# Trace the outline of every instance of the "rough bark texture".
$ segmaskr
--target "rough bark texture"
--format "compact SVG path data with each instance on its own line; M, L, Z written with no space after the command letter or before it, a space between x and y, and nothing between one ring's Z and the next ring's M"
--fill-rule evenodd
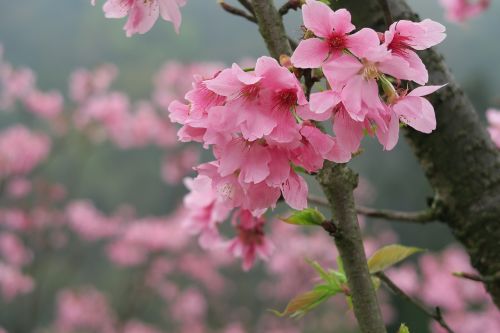
M292 51L286 34L281 16L274 5L273 0L253 0L254 11L258 22L260 32L266 44L268 50L272 57L279 60L280 55L291 55Z
M344 164L334 164L328 161L319 173L317 179L321 185L326 196L331 205L335 223L337 227L335 234L335 243L343 261L349 287L351 293L354 313L357 319L361 332L366 333L385 333L386 329L381 314L375 291L373 287L370 274L367 265L366 255L364 250L362 236L357 217L357 213L353 193L358 183L358 176Z
M335 237L335 241L343 261L353 303L353 309L362 333L387 333L382 317L381 312L368 268L358 221L353 192L357 185L357 175L344 165L335 165L331 163L326 163L317 177L331 205L338 229ZM291 55L292 51L286 36L281 17L275 7L272 0L253 0L254 9L261 33L272 56L277 59L282 55Z
M421 53L424 62L427 66L430 76L430 84L439 84L448 83L447 87L432 95L430 99L436 110L437 122L437 130L431 135L421 134L412 130L407 131L406 136L421 164L430 183L434 190L441 213L439 219L450 227L456 237L465 247L471 258L472 265L484 276L492 276L500 272L500 154L491 141L472 104L462 91L447 67L442 56L432 49ZM370 26L383 32L384 26L384 16L377 0L341 0L332 2L335 8L346 8L351 11L354 23L359 27ZM392 14L395 19L419 19L403 0L388 0ZM500 307L500 280L492 280L485 284L496 305Z

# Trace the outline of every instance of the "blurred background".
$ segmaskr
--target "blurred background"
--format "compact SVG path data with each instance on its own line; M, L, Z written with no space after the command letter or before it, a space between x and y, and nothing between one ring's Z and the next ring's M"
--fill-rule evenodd
M106 140L87 123L83 133L25 111L30 106L15 104L12 111L0 114L0 125L4 130L15 124L50 134L52 141L50 156L22 178L30 183L29 195L7 197L8 188L16 188L4 177L2 184L0 233L17 236L16 240L4 240L4 250L23 254L22 250L14 250L18 241L26 247L24 274L33 278L32 285L15 286L21 279L0 264L0 280L12 281L10 289L5 281L0 299L0 326L10 332L329 332L357 332L341 298L300 320L276 319L265 309L283 308L294 294L311 286L312 269L302 263L297 268L290 268L306 256L333 266L335 257L327 236L312 234L303 235L287 226L269 226L276 249L269 266L259 264L247 273L222 253L204 253L177 222L177 208L187 190L180 180L197 161L197 154L185 147L181 150L172 143L173 127L163 128L164 136L135 144L118 139ZM189 64L204 62L203 71L267 54L255 25L221 10L215 0L190 0L182 10L183 18L180 37L176 35L170 23L158 21L150 32L127 39L122 29L125 20L105 20L100 5L92 7L87 0L3 1L0 5L0 42L3 46L5 59L15 68L30 67L36 75L36 86L42 91L59 90L64 96L66 114L82 107L69 91L70 76L77 69L101 69L108 78L118 75L111 88L129 95L132 108L150 115L151 108L166 122L164 104L146 105L139 101L157 100L158 89L189 88L190 78L179 78L163 86L157 82L175 72L175 66L195 72L197 67ZM411 5L425 18L431 18L446 25L448 38L438 47L484 120L484 111L489 107L500 106L500 44L494 34L499 31L500 2L493 1L491 8L480 16L462 24L450 23L443 19L443 12L436 0L410 0ZM351 163L364 179L359 196L371 206L401 210L423 209L432 193L410 149L403 139L392 152L383 152L376 140L364 139L365 152ZM369 244L383 244L397 239L401 243L428 249L433 253L446 249L443 255L462 257L457 248L449 248L454 239L447 228L436 224L417 226L376 221L364 221ZM439 332L410 304L391 299L381 294L394 332L401 322L406 322L414 332ZM40 220L34 209L42 205L51 227L18 227L21 219ZM287 29L293 38L300 39L301 13L291 12L286 18ZM166 234L169 242L144 250L136 238L153 238ZM124 239L116 240L114 230L127 224ZM144 230L134 230L127 221L145 222ZM408 275L398 272L406 281L415 277L408 266ZM287 236L295 237L299 245L290 247ZM294 269L298 281L289 281L289 272ZM309 247L302 244L316 239L318 245ZM135 253L127 253L126 247L132 242ZM145 260L128 260L141 255L149 257ZM64 223L70 223L72 232L65 231ZM284 258L288 251L297 257ZM425 280L427 274L423 270L419 276ZM200 159L209 160L206 151ZM11 214L25 212L22 218ZM117 67L98 67L110 63ZM182 176L164 175L177 172ZM489 317L499 313L488 312Z

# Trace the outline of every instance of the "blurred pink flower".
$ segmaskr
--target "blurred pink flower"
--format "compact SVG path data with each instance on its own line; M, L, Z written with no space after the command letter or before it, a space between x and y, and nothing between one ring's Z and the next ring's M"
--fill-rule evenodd
M19 295L24 294L31 292L34 288L34 282L32 278L25 275L15 267L5 264L0 261L0 290L2 298L7 302L12 301L15 297Z
M19 199L24 197L29 194L32 190L32 186L31 182L27 179L22 177L16 177L9 180L6 191L9 196L14 199Z
M178 183L188 174L192 172L195 166L198 162L200 157L200 150L193 147L188 147L176 153L170 153L166 155L163 161L162 166L161 172L162 178L167 184L173 185Z
M51 143L49 139L46 135L34 133L22 125L14 125L0 132L0 177L25 174L31 171L42 161L48 156L50 149Z
M16 267L21 267L25 265L31 261L32 257L32 253L15 234L11 233L4 232L0 234L0 252L1 256L7 263Z
M63 111L64 105L64 101L63 97L60 92L56 91L51 91L45 93L37 90L33 90L25 97L24 102L27 109L34 114L40 117L45 118L53 118L58 115Z
M70 333L82 330L89 330L101 333L115 333L115 315L109 305L106 297L97 290L92 287L85 287L78 290L64 290L60 291L57 297L57 317L55 325L58 330L62 333Z
M440 0L440 4L441 4L445 11L445 15L448 20L456 22L462 22L474 17L478 15L489 8L490 4L490 0Z
M83 200L71 202L66 209L66 214L70 228L72 228L82 239L90 241L94 241L99 239L112 237L118 232L120 221L115 218L108 218L96 209L92 202Z

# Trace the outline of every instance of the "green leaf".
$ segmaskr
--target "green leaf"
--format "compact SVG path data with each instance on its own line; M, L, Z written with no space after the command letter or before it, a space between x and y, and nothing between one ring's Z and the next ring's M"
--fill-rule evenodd
M316 261L306 259L306 262L318 273L322 280L326 282L329 288L332 293L337 293L342 292L342 286L346 281L345 275L335 271L331 270L326 270Z
M338 268L339 272L345 275L345 274L342 258L339 256L337 256L336 261Z
M282 218L283 221L290 224L299 225L321 225L326 219L324 215L316 209L312 208L308 208L301 211L294 211L290 217L286 218Z
M313 290L299 295L293 298L288 304L284 311L280 312L275 310L271 310L274 314L280 317L286 316L295 317L300 317L304 315L309 311L316 307L328 299L332 294L328 287L324 285L320 285L315 287Z
M375 252L368 261L370 273L376 273L384 270L388 268L405 259L411 255L418 252L424 251L423 249L414 247L407 247L397 244L392 244L384 247Z
M398 331L398 333L410 333L409 328L403 323L402 323Z

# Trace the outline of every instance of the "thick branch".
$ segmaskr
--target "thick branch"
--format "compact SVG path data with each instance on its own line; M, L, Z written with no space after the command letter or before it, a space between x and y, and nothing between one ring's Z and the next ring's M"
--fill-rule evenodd
M500 271L500 181L500 154L491 141L473 106L459 86L447 67L442 56L433 50L421 52L421 56L429 71L430 84L449 83L446 87L431 96L430 100L436 110L437 130L430 135L424 134L408 129L406 135L439 201L440 211L440 220L446 223L465 247L471 258L472 264L482 276L491 276ZM351 11L354 22L358 27L370 26L382 31L385 27L384 16L377 0L340 0L331 3L336 8L346 8ZM417 16L403 0L387 0L393 17L397 19L406 19L419 20ZM486 282L486 285L496 304L500 307L500 280Z
M357 214L354 201L353 192L357 186L358 176L345 165L327 162L317 177L331 205L336 228L334 234L336 245L342 259L352 297L353 307L361 332L366 333L385 333L386 330L368 268L360 229L357 218Z
M437 214L433 209L429 209L417 212L407 212L377 209L357 205L356 208L357 214L362 215L369 217L378 218L389 220L407 222L418 223L423 224L432 222L437 220ZM315 204L325 207L331 207L328 201L320 197L313 196L309 196L308 199L309 202Z
M396 295L404 299L413 304L428 316L434 320L449 333L453 333L455 332L451 329L442 316L441 311L437 307L435 312L430 310L423 304L418 300L413 298L408 295L401 289L391 280L382 272L380 272L375 275L387 286L387 288Z
M278 60L280 55L291 55L292 51L287 37L285 31L281 17L273 3L273 0L253 0L254 10L258 23L260 32L272 57Z

